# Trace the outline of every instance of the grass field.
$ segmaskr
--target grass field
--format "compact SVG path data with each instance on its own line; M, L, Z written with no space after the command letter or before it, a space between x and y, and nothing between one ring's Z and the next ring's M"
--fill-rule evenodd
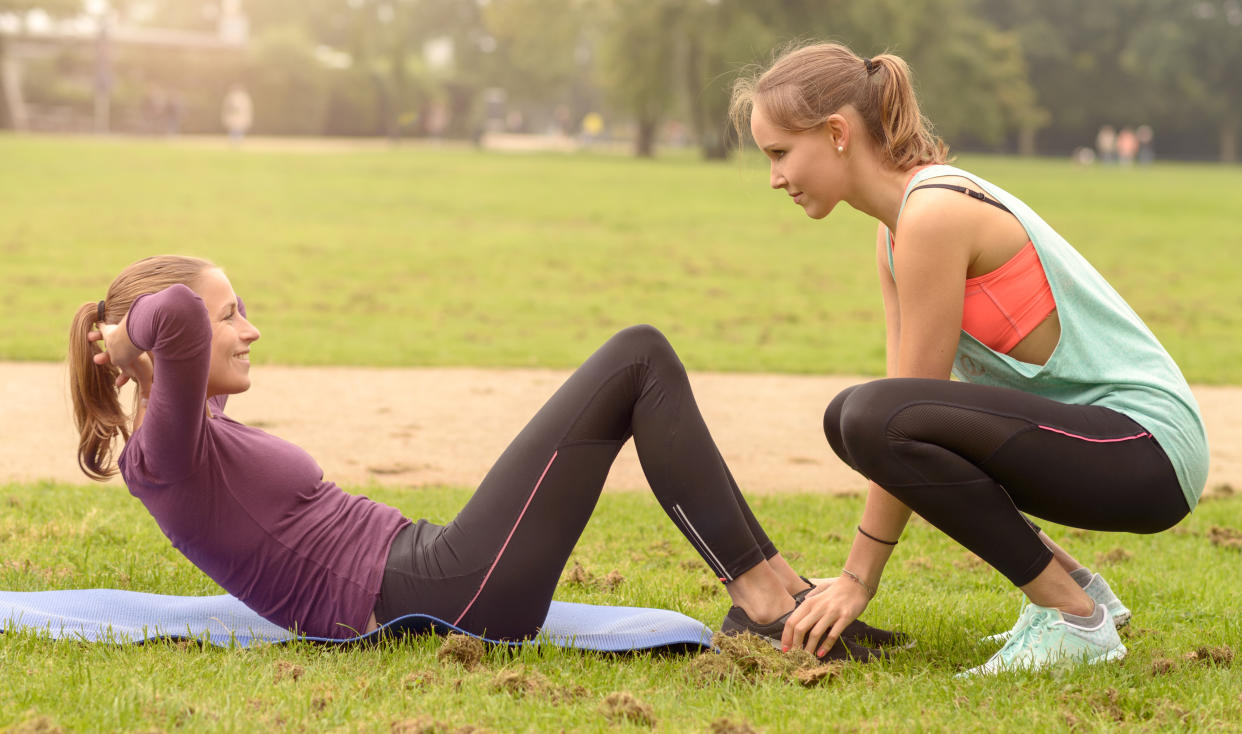
M366 649L332 650L305 644L247 650L169 643L124 647L48 641L26 632L0 638L0 727L20 731L86 730L187 731L223 730L456 731L468 725L495 731L745 731L743 724L765 731L1237 731L1242 717L1242 681L1233 654L1242 652L1242 610L1236 590L1240 553L1221 528L1237 529L1242 496L1207 501L1183 526L1159 536L1136 536L1056 532L1077 555L1107 576L1136 615L1124 638L1131 655L1121 663L1064 671L959 681L953 674L986 658L993 649L977 638L1008 627L1017 616L1019 597L1000 576L920 521L909 528L866 619L910 632L918 646L885 663L847 667L810 689L782 675L761 675L737 666L722 679L708 676L706 662L683 656L615 656L558 651L488 652L475 669L437 660L440 638L414 638ZM45 485L0 485L0 589L113 587L173 594L219 594L215 586L171 548L139 503L120 488ZM560 600L671 607L715 627L727 608L727 596L649 496L606 495L573 558L595 581L562 581ZM860 498L801 495L756 499L753 507L797 568L812 575L838 568L850 539L811 528L850 528L862 506ZM404 491L368 488L369 496L441 522L451 517L467 495L457 490ZM621 691L638 699L654 722L610 719L604 698ZM625 579L609 590L600 580L617 570ZM711 728L725 718L736 728Z
M412 147L332 153L236 151L177 142L9 137L0 137L0 305L13 317L0 333L0 359L55 360L62 356L69 315L80 302L99 300L114 273L137 257L164 252L199 253L225 266L265 335L254 360L287 364L573 366L619 326L650 322L666 331L692 370L878 374L883 370L883 327L873 262L874 224L844 207L822 223L809 220L784 196L767 189L767 170L756 155L732 164L706 164L686 153L651 161L600 155L504 155L459 148ZM1242 167L1163 164L1148 169L1076 168L1064 161L966 157L959 162L1025 198L1107 275L1157 333L1194 383L1242 383L1242 271L1233 260L1242 240L1236 218L1242 207Z
M692 370L879 374L883 366L883 327L873 261L874 224L847 209L817 223L766 186L767 170L755 155L725 166L673 154L653 162L598 155L501 156L460 148L415 147L334 153L237 151L178 142L0 137L0 302L8 317L0 331L0 360L59 360L71 312L82 302L99 300L113 274L133 259L165 251L204 255L225 266L263 333L254 361L282 364L572 366L620 326L649 321L667 332ZM341 652L303 644L244 650L169 643L130 647L51 642L28 633L0 635L0 730L294 730L448 732L474 726L496 731L785 731L1240 730L1242 687L1233 659L1242 639L1238 584L1241 496L1208 500L1180 527L1154 537L1055 531L1071 551L1105 574L1136 614L1125 640L1132 654L1118 665L978 680L952 678L992 653L979 637L1009 627L1019 612L1019 597L999 575L920 521L909 528L866 619L913 633L919 646L883 664L846 667L814 688L740 667L713 679L696 658L491 650L474 670L436 658L441 639L419 638ZM1108 276L1169 348L1192 382L1242 384L1242 268L1237 267L1242 168L1164 164L1147 169L1079 169L1060 161L980 157L959 162L1026 199ZM172 594L214 594L219 589L171 548L140 504L120 488L0 484L0 590L117 587ZM606 495L574 558L595 580L561 583L557 599L673 608L717 626L728 599L649 496ZM752 503L776 540L807 575L836 574L862 505L858 497L780 495ZM365 492L414 516L446 521L466 499L462 489L406 491L369 487ZM626 691L650 708L631 719L610 718L604 698ZM613 570L625 578L612 589L600 581Z

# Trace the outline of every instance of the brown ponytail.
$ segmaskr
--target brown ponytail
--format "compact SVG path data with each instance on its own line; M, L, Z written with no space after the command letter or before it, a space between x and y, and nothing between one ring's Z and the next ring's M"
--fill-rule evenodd
M863 119L869 136L893 168L904 170L921 165L946 162L949 148L932 132L930 124L920 111L907 64L897 55L883 54L864 60L841 44L821 43L793 49L782 54L766 71L742 77L734 85L730 116L741 137L754 106L761 103L768 119L788 132L801 132L818 128L830 115L851 104Z
M103 481L115 473L112 463L113 440L119 432L125 441L129 439L128 418L121 408L114 382L119 372L113 365L96 365L92 357L102 351L97 343L87 343L87 333L93 329L97 313L97 303L85 303L76 312L71 327L68 359L70 387L75 423L79 431L78 462L83 472L92 479Z
M93 302L81 305L74 316L69 335L69 385L75 422L79 432L78 463L83 472L93 480L103 481L115 474L114 442L118 434L127 442L130 435L130 418L122 408L115 382L120 373L114 365L97 365L92 358L102 351L98 344L87 342L87 335L98 324L99 305ZM130 265L112 282L104 300L102 323L118 324L140 295L159 292L172 285L183 284L192 287L204 270L214 267L209 261L185 256L158 256L141 260Z

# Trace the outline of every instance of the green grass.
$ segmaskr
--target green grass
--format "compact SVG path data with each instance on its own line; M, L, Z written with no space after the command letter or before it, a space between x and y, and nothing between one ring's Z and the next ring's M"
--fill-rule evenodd
M0 137L0 304L11 318L0 334L0 359L57 360L62 356L69 315L81 302L99 300L114 273L137 257L170 251L204 255L225 266L265 334L254 360L287 364L573 366L620 326L650 322L667 332L691 369L706 370L881 374L883 367L883 326L873 261L874 224L846 207L822 223L809 220L783 196L767 189L767 171L756 155L734 164L707 164L685 153L650 161L594 154L514 156L426 146L330 153L234 151L180 142ZM1078 169L1063 161L968 157L960 162L1023 197L1082 250L1133 304L1196 383L1242 383L1242 269L1234 263L1241 239L1236 213L1242 208L1242 167L1164 164L1147 169Z
M139 256L163 252L202 254L225 266L264 334L254 359L272 364L574 366L616 328L650 322L667 332L691 369L879 374L883 364L883 328L873 264L873 224L847 209L815 223L766 186L766 170L756 157L725 166L674 154L653 162L599 155L511 156L435 147L328 153L233 151L177 142L0 137L0 302L9 318L0 333L0 359L58 360L73 308L100 298L115 271ZM1097 668L966 681L951 676L991 653L978 637L1010 626L1018 611L1018 596L1000 577L923 523L910 527L866 618L914 633L919 647L885 664L853 668L815 690L779 679L704 681L686 657L610 656L552 650L492 651L478 670L437 662L438 639L415 638L368 649L333 650L302 644L246 650L163 643L138 647L57 643L24 632L0 635L0 730L392 730L423 716L450 731L469 724L495 730L646 730L640 725L610 723L599 707L606 694L626 690L651 706L660 731L703 731L723 717L771 732L842 728L853 730L1237 730L1242 716L1242 687L1232 665L1187 661L1184 655L1204 645L1240 647L1242 615L1236 591L1239 552L1208 542L1212 526L1238 527L1242 497L1206 501L1179 529L1152 537L1059 532L1072 552L1104 572L1135 612L1126 661ZM1084 252L1133 304L1195 382L1242 384L1242 268L1236 267L1242 168L1168 164L1146 170L1078 169L1060 161L984 157L960 162L1024 198ZM121 488L23 484L0 486L0 589L121 588L172 594L214 594L219 589L171 548L142 507ZM558 599L674 608L716 626L728 605L724 593L648 496L606 495L573 558L598 578L614 570L626 578L616 589L564 582ZM821 529L852 528L862 505L858 497L782 495L752 501L777 542L804 572L832 574L845 556L848 538ZM416 516L446 521L466 499L465 491L367 489L367 494ZM518 671L552 690L517 696L498 687L497 676Z
M130 646L53 642L25 632L0 635L0 726L22 730L312 730L389 731L402 722L440 722L446 732L469 724L497 731L636 731L646 726L610 723L600 708L606 694L625 690L651 707L659 731L706 731L722 717L770 732L843 729L893 731L1238 730L1242 707L1237 663L1189 661L1184 655L1203 646L1227 645L1241 654L1242 612L1236 590L1240 551L1208 542L1212 526L1237 527L1242 496L1207 501L1177 529L1153 537L1056 531L1071 551L1105 574L1136 614L1125 641L1131 654L1119 664L973 680L954 680L955 671L986 659L992 648L976 642L981 635L1008 627L1017 615L1019 596L997 575L925 524L916 522L908 531L865 618L911 632L918 647L886 663L852 667L819 688L807 689L783 679L706 681L687 657L613 656L551 650L491 651L475 671L436 660L441 640L424 636L365 649L332 650L305 644L245 650L170 643ZM219 590L169 546L143 508L121 488L14 483L0 488L0 588L17 590L110 587L174 594L213 594ZM648 495L605 495L573 559L598 578L615 569L626 579L612 591L590 584L562 583L557 596L562 600L662 606L717 625L728 604L724 592ZM850 528L862 505L859 497L786 495L754 500L755 510L798 569L811 574L834 572L846 553L848 538L812 528ZM366 493L412 514L444 522L465 501L465 491L402 491L370 487ZM499 686L501 674L517 674L544 687L521 696Z

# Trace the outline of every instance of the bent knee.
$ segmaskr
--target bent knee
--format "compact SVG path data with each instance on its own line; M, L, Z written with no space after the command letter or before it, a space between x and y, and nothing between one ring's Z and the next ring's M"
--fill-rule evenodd
M622 329L615 334L613 339L623 341L637 346L646 345L668 345L667 339L659 329L649 324L637 324Z
M616 333L609 342L609 346L630 357L671 359L680 366L680 362L671 344L661 331L655 327L647 324L641 324L628 327Z
M829 441L840 440L847 436L873 430L887 421L892 411L892 402L889 398L887 387L884 380L878 380L849 387L837 395L826 409L824 417L824 429Z
M855 469L872 478L870 470L876 462L885 462L889 450L888 425L898 405L899 399L894 394L891 381L877 380L851 387L841 393L829 404L824 417L825 434L834 451Z
M850 386L838 393L827 406L823 418L823 428L825 436L831 448L844 461L851 464L848 454L845 450L842 435L842 414L846 403L852 394L860 386Z

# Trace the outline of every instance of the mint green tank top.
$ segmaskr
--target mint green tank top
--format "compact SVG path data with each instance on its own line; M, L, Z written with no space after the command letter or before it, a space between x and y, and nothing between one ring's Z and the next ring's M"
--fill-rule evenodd
M1172 463L1189 508L1195 508L1206 482L1209 462L1207 439L1199 408L1180 369L1140 318L1102 276L1064 239L1023 202L1002 189L966 171L948 165L932 165L915 173L903 194L902 210L912 188L929 179L945 176L963 176L1015 214L1036 249L1053 294L1061 326L1060 340L1044 366L1026 363L990 349L963 330L955 357L952 374L962 381L1017 389L1064 403L1104 406L1131 417L1153 435ZM893 241L890 233L888 244L890 271L893 267Z

